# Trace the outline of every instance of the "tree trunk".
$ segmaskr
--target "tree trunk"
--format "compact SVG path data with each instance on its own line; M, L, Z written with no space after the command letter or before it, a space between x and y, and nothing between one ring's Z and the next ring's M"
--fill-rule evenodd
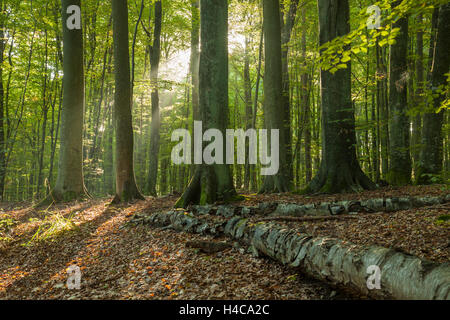
M190 67L192 90L192 102L193 122L201 120L199 102L199 70L200 48L200 9L199 11L200 4L200 0L192 0L191 7L192 20L191 33L191 44L190 63ZM195 172L195 165L190 165L190 175L192 176ZM194 162L194 144L192 144L192 162ZM194 122L191 127L194 128Z
M286 133L284 112L279 112L280 104L283 98L282 62L281 51L281 37L280 14L279 0L264 0L263 5L264 23L263 27L264 31L265 64L264 87L264 93L265 97L264 106L265 126L268 131L273 130L279 130L279 171L274 175L266 176L262 187L259 193L268 193L289 192L291 188L290 171L288 157L288 138ZM275 142L271 141L269 145Z
M284 126L286 141L286 150L287 154L286 158L287 164L287 172L290 183L292 183L293 177L292 141L291 122L290 90L289 58L288 60L289 50L289 44L295 21L299 0L292 0L288 9L286 19L284 19L284 4L281 13L281 48L282 70L282 86L283 90L282 95L282 107L284 119Z
M245 42L244 65L244 79L245 101L245 120L246 130L252 129L252 91L250 75L250 56L249 52L250 48L250 40L246 35ZM252 168L249 162L249 144L246 139L245 154L244 179L244 189L249 191L251 171Z
M153 39L153 44L150 48L150 76L152 91L151 95L152 109L152 117L150 143L149 164L148 180L147 183L147 192L152 196L157 196L156 188L158 168L160 143L160 118L159 101L158 76L161 51L161 35L162 13L162 6L161 1L156 1L154 5L155 11L155 23Z
M3 0L0 3L0 61L0 201L3 201L4 189L6 170L6 152L5 129L5 122L4 97L3 74L3 66L4 58L5 42L4 40L5 36L4 32L5 28L5 12L3 9Z
M376 75L377 91L377 107L378 119L377 126L380 149L381 169L383 176L386 180L389 168L389 160L388 156L389 144L389 133L388 122L389 118L388 111L388 107L386 103L386 88L387 74L386 67L384 61L384 53L383 48L378 45L378 38L376 41L376 49L377 71Z
M301 48L302 46L303 72L301 78L301 99L304 111L304 127L305 125L304 134L304 145L305 167L305 182L308 184L312 181L312 166L311 143L311 110L310 103L309 72L307 68L306 55L306 44L307 46L306 37L307 30L306 21L306 6L304 6L302 12L302 22L303 26Z
M116 144L116 194L113 203L131 201L135 199L144 199L137 187L135 180L133 165L133 133L131 107L132 98L131 93L130 70L128 31L128 12L127 1L119 0L112 0L113 27L114 49L115 79L115 90L114 101Z
M424 82L423 53L423 32L422 28L423 18L422 14L420 14L417 19L417 25L418 23L420 28L416 34L416 60L415 64L416 80L416 86L417 88L414 97L415 106L420 105L423 100L421 96L423 93ZM417 180L417 170L420 159L421 130L422 126L422 117L417 109L413 118L412 122L412 126L411 147L413 163L415 177Z
M201 0L201 46L199 76L199 94L200 112L204 130L211 129L218 129L224 137L228 119L228 18L228 0ZM181 198L176 202L176 207L187 207L190 203L199 204L213 203L218 200L228 201L233 199L236 195L230 168L227 164L215 164L210 165L204 164L197 166L194 176ZM222 152L225 154L225 144Z
M82 143L85 99L84 94L84 83L83 54L84 54L82 29L77 29L69 30L67 26L67 21L69 17L67 13L67 8L72 5L81 6L81 0L62 0L63 51L63 69L64 73L63 84L63 100L61 118L61 134L60 151L58 174L55 187L48 197L44 200L42 204L52 201L60 202L61 201L67 202L76 199L83 198L88 196L84 183L83 174L83 147Z
M259 94L261 75L262 59L263 53L264 33L262 29L261 32L259 44L258 59L257 75L256 76L255 93L253 111L252 127L256 129L256 119L257 115L259 98ZM253 169L251 173L250 186L251 191L256 190L258 187L257 170L256 166L253 166Z
M444 117L444 109L437 113L443 100L445 99L445 94L440 94L436 92L440 87L445 89L446 81L446 75L449 71L450 61L450 17L450 5L448 3L440 7L437 30L435 51L431 79L432 92L437 95L434 98L431 112L425 113L423 120L423 136L420 163L417 176L419 184L427 184L440 181L435 177L441 173L443 166L443 131L442 129Z
M374 189L375 185L362 171L356 157L356 148L355 119L351 95L351 66L349 61L346 69L341 69L333 74L327 71L321 70L321 80L323 147L323 157L318 174L311 182L304 192L317 192L332 193L360 191L364 189ZM345 35L350 31L349 16L349 5L348 0L319 0L320 46L338 37Z
M392 28L400 28L400 34L397 36L395 44L391 45L390 50L389 89L389 98L390 120L389 129L390 153L388 181L393 185L405 185L411 182L410 132L410 122L407 113L407 96L408 68L407 58L408 38L408 17L403 17L393 24ZM394 7L399 5L401 1L395 1Z

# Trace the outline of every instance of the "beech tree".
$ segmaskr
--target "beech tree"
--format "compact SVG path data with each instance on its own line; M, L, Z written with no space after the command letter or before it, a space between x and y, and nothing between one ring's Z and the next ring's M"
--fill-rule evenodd
M278 0L263 0L264 23L263 30L264 28L265 67L264 88L265 98L264 103L265 125L268 130L279 130L279 169L277 174L265 177L260 193L275 192L286 192L290 191L291 187L289 154L288 149L288 133L290 130L285 130L285 113L279 111L280 105L283 95L282 67L281 48L280 4ZM285 103L281 106L286 108ZM270 144L275 142L270 141Z
M407 111L408 106L407 102L408 64L407 66L408 43L408 17L403 17L393 24L392 28L400 28L400 32L396 39L395 44L391 45L390 52L389 85L389 111L390 115L389 132L390 152L388 181L394 185L404 185L409 183L411 179L410 133L410 120ZM402 1L395 1L393 7L397 7Z
M4 183L6 175L6 155L5 128L4 115L5 117L4 104L4 97L3 74L3 68L5 45L4 37L5 27L5 22L6 18L3 3L1 0L0 5L0 200L3 200L4 188Z
M46 199L43 200L42 204L54 201L58 202L63 201L65 202L89 196L85 187L83 176L83 128L85 100L83 58L84 52L81 13L81 0L61 0L62 10L63 48L63 69L64 73L63 82L63 93L61 123L61 136L59 160L58 173L55 187Z
M371 29L366 24L368 3L349 3L353 26L326 38L329 29L342 30L342 20L334 29L323 18L320 27L323 41L332 39L319 49L319 17L316 2L307 0L253 1L230 0L228 5L228 59L229 108L220 107L220 118L227 123L226 129L280 129L279 150L281 165L278 175L267 177L259 173L266 165L249 160L255 150L247 136L245 143L245 161L230 165L231 176L237 189L243 188L247 192L282 192L295 190L304 190L317 177L311 185L315 191L327 191L327 178L334 191L364 189L359 168L381 186L407 183L411 176L408 157L414 160L414 180L418 183L445 183L448 179L450 152L448 129L448 85L445 49L445 15L438 34L439 11L445 12L445 0L395 2L384 0L376 4L382 9L381 26ZM177 129L192 130L194 121L203 121L204 130L218 126L204 121L200 110L199 95L208 96L203 88L217 90L217 101L224 101L226 86L220 75L212 72L205 76L200 90L200 0L140 1L128 2L129 26L133 26L129 43L125 40L115 54L124 59L120 64L114 57L111 3L92 0L83 0L83 10L78 9L81 2L3 0L0 31L0 191L4 201L36 201L50 194L45 203L93 196L106 197L115 195L116 164L122 166L119 188L134 190L140 188L147 194L158 195L177 194L188 185L196 170L197 163L177 165L170 160L174 145L170 135ZM132 94L128 95L127 62L130 58ZM337 12L340 2L330 1L330 12ZM122 54L128 45L131 49L129 58ZM202 59L213 66L219 59L207 60ZM409 21L408 28L401 26L407 17ZM115 91L115 76L121 79ZM226 179L219 179L229 186L234 185ZM411 134L411 145L405 141Z
M435 94L430 112L425 113L423 118L422 145L419 166L417 173L417 182L420 184L426 184L441 180L437 177L441 172L443 168L443 126L445 109L440 110L440 107L445 97L444 90L450 65L450 5L448 3L440 7L439 12L436 40L431 75L431 90Z
M131 94L129 47L128 20L128 12L127 1L121 0L112 0L113 33L114 45L115 88L114 99L115 131L116 137L116 187L114 203L121 202L127 202L136 199L145 199L137 187L135 180L133 160L133 148L134 144L133 135L131 104L132 99Z
M294 27L299 4L299 0L291 0L287 9L283 0L280 4L281 6L281 38L282 76L282 86L283 88L282 101L284 116L284 127L287 147L286 149L287 155L286 159L288 168L288 176L290 183L292 183L293 177L293 167L292 158L293 154L292 145L291 112L290 93L290 89L289 56L289 48L292 32Z
M321 90L323 129L322 159L319 171L304 192L317 193L315 192L334 193L359 191L365 189L374 189L375 185L363 172L356 157L356 150L355 119L351 96L351 63L347 62L347 68L333 72L321 70ZM322 45L340 36L346 35L350 30L349 0L318 0L319 14L319 44Z
M200 33L201 45L199 75L199 94L200 114L203 125L203 130L218 129L225 137L228 119L228 0L201 0L200 9ZM228 201L234 198L236 194L229 165L225 164L202 164L197 166L193 177L184 193L178 201L175 207L186 207L190 204L202 204L213 203L218 200ZM223 149L225 155L225 143Z
M155 23L153 37L153 45L149 46L150 58L150 77L152 90L151 94L152 110L151 135L150 140L149 168L147 186L147 192L152 196L157 196L156 189L158 168L160 141L160 120L158 78L159 67L161 52L162 5L161 1L156 1L154 4L155 18Z

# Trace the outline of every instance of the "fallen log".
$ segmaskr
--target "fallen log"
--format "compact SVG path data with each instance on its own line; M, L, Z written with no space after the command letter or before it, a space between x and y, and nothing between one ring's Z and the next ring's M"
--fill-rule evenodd
M339 216L303 216L301 217L291 216L266 217L258 219L257 218L257 222L264 221L280 221L293 222L298 221L296 222L318 221L340 220L351 220L358 219L358 217L356 216L346 215L343 215Z
M399 251L378 246L361 246L337 239L322 237L316 237L273 223L252 223L248 219L237 216L227 219L208 221L193 214L179 211L168 211L170 212L157 213L145 218L141 218L136 223L144 223L159 227L170 226L174 229L180 231L208 234L223 234L248 245L254 254L262 254L286 265L297 267L314 278L328 282L338 286L350 287L364 294L375 298L414 299L435 299L446 300L450 299L450 263L441 264L425 260ZM369 276L368 272L375 267L380 271L380 284L379 289L370 289L368 284Z
M348 214L386 212L393 212L415 208L438 205L450 202L450 194L446 194L441 196L409 197L399 197L379 198L359 200L313 203L308 204L267 202L260 203L258 206L238 206L229 204L216 206L210 205L199 206L198 204L187 209L191 212L200 215L214 215L229 218L238 215L249 217L257 214L272 217L289 216L293 217L314 216L334 216Z
M268 215L273 216L309 216L313 215L324 216L357 213L393 212L404 210L442 204L450 201L450 194L430 197L400 197L380 198L361 200L330 202L324 202L316 204L279 203L273 211Z

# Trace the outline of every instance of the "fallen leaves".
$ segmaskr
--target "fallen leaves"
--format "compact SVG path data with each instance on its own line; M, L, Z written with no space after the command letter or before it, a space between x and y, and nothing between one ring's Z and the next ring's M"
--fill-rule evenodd
M130 205L113 207L106 205L110 199L95 200L56 207L46 212L46 217L56 213L68 218L72 211L77 213L72 220L80 230L75 233L66 233L52 241L43 241L29 247L20 246L33 235L43 218L41 214L32 210L21 209L10 213L18 220L17 228L23 228L21 233L13 232L14 241L0 259L0 299L211 299L317 299L326 298L331 290L327 285L300 277L294 281L287 279L294 271L267 260L257 259L236 249L210 254L197 253L194 249L184 247L187 241L204 241L210 239L200 236L177 233L167 230L150 230L145 227L121 228L134 212L152 211L169 209L176 199L172 198L151 199ZM67 276L67 268L76 264L82 271L81 290L68 290L66 286ZM271 283L272 290L267 290L265 283ZM32 226L29 218L35 218Z
M9 226L8 233L12 239L0 254L0 299L240 299L332 299L351 298L347 293L339 292L320 282L307 278L296 269L288 268L267 259L255 258L237 245L217 253L203 253L194 248L185 247L188 242L223 241L228 239L212 239L198 235L178 233L169 230L151 229L145 226L123 227L130 217L137 213L170 210L177 197L166 197L158 199L153 198L128 205L108 206L110 199L96 200L57 206L44 213L36 211L21 204L19 208L10 207L2 209L15 224ZM329 221L287 222L286 226L293 228L301 227L312 234L338 238L360 244L377 244L388 247L394 247L419 256L438 261L449 261L449 224L439 217L448 216L448 209L443 208L423 208L388 214L363 215L357 219ZM292 201L304 203L396 195L440 194L442 186L432 187L411 187L395 189L389 188L360 194L307 197L292 195L249 195L243 204L252 205L261 201ZM73 213L71 221L79 228L77 232L63 233L52 242L43 241L29 247L21 246L29 240L47 216L58 214L67 218ZM70 290L66 289L67 268L76 264L82 272L81 290Z

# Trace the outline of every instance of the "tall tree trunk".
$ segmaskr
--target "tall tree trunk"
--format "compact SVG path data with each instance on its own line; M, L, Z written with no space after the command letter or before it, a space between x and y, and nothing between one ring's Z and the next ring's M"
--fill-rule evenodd
M288 171L287 172L290 183L292 183L293 175L292 143L291 120L290 91L290 89L289 58L288 60L289 50L289 44L296 16L299 0L291 0L289 8L287 12L286 20L284 17L284 4L281 13L281 48L282 70L282 87L283 89L281 101L284 119L284 126L286 142L286 150L287 154L286 158Z
M245 42L244 65L244 79L245 101L245 122L246 130L252 129L252 89L250 75L250 56L249 52L250 48L250 40L246 35ZM245 155L244 178L244 189L249 190L251 174L251 168L249 160L249 144L246 140Z
M41 144L39 152L39 165L38 169L37 190L37 197L39 200L44 177L43 178L44 157L47 133L46 130L47 129L48 113L49 108L47 98L47 82L48 74L47 76L48 62L48 34L47 30L44 31L45 37L45 54L43 70L44 78L42 86L42 99L43 103L42 110L43 118L41 138Z
M423 53L423 32L422 28L423 18L422 14L420 14L417 19L417 23L419 26L419 30L416 34L416 60L415 64L416 80L416 84L417 88L414 97L415 106L420 105L423 100L422 98L424 82ZM414 165L414 171L415 177L417 180L417 169L419 161L420 153L421 133L422 123L422 119L421 115L417 110L412 122L412 135L411 139L412 157Z
M160 143L160 118L159 101L158 76L161 51L161 35L162 13L162 6L161 1L156 1L154 5L155 13L155 22L153 40L153 44L150 48L150 77L152 90L151 94L152 110L152 115L149 160L149 168L147 186L147 192L152 196L157 196L156 188L158 168Z
M81 0L62 0L63 54L63 69L64 73L63 82L63 99L61 119L61 132L60 153L58 170L58 174L55 187L47 198L42 203L46 203L52 200L57 202L64 201L69 201L88 196L84 183L83 174L83 147L82 143L85 99L84 94L84 79L83 56L84 52L82 28L69 30L67 26L67 21L69 17L67 10L69 6L75 5L81 8Z
M301 99L304 111L304 117L305 115L304 124L305 127L304 132L304 142L305 164L305 182L308 184L312 181L312 166L311 143L311 111L310 102L309 73L307 69L306 52L306 44L307 46L306 37L307 30L306 21L306 6L304 6L302 10L302 21L303 27L301 45L303 64L303 72L301 76Z
M444 98L445 94L435 92L441 88L445 88L446 82L446 75L449 71L450 63L450 4L448 3L440 7L439 12L435 50L431 78L432 93L436 95L433 100L433 104L431 107L431 112L424 113L423 124L423 134L422 147L418 172L418 183L423 184L427 184L440 179L432 179L433 175L437 175L441 173L443 166L443 134L442 129L444 117L444 109L437 113Z
M383 177L387 179L389 168L389 125L388 127L389 119L389 115L387 102L387 80L388 76L385 61L385 51L382 47L378 46L378 39L377 41L377 107L380 114L380 119L379 123L380 131L380 145L382 165L382 169Z
M199 76L199 95L200 111L204 130L211 129L218 129L224 137L227 126L228 113L228 0L201 0L201 46ZM192 203L197 204L213 203L218 200L228 201L234 198L236 194L229 165L216 163L210 165L204 164L197 166L194 176L181 198L177 202L176 207L185 207ZM222 150L225 155L225 143Z
M264 38L263 25L262 27L259 44L258 57L258 63L255 88L255 95L254 99L253 112L252 127L256 129L256 121L258 108L259 98L259 93L261 77L262 60L263 52ZM250 182L250 190L257 190L258 186L257 171L256 165L253 165Z
M191 42L190 65L191 80L192 90L192 106L193 118L192 128L194 128L194 121L200 121L199 94L199 70L200 48L200 9L199 11L200 4L200 0L191 0L191 13L192 17L191 26ZM190 175L193 176L195 172L195 165L190 165ZM192 162L194 162L194 143L191 147L192 158Z
M5 13L3 9L3 0L0 3L0 61L0 201L3 201L4 190L6 170L6 153L5 128L5 121L4 98L3 73L4 52L5 48L5 18L6 20Z
M116 193L113 202L127 202L136 199L144 199L137 187L135 180L133 165L133 144L134 146L131 107L132 100L131 93L130 70L128 24L128 12L127 1L121 0L112 0L113 29L114 47L115 81L114 107L115 117L116 149Z
M407 97L408 69L407 57L408 45L408 17L403 17L393 24L392 28L400 28L400 33L396 39L396 43L390 46L389 92L389 98L390 120L389 130L390 150L389 170L388 181L393 185L405 185L411 182L410 132L410 122L407 113ZM395 1L393 5L395 7L399 5L402 1Z
M263 0L264 23L265 59L264 92L265 98L264 105L265 125L267 130L279 130L279 141L278 145L279 159L279 169L277 174L271 175L265 177L260 193L283 192L289 192L291 188L290 172L287 147L288 139L286 135L284 112L279 112L279 104L283 96L282 66L281 49L281 42L280 9L279 0ZM275 142L270 141L269 145Z
M327 71L321 70L321 85L323 133L323 156L319 171L306 189L306 192L316 192L335 193L353 191L359 191L363 189L374 189L375 185L362 171L356 157L356 148L355 119L351 96L351 66L349 61L346 69L341 69L333 74ZM320 46L338 37L346 35L350 31L349 0L319 0L318 4L319 10L319 30Z
M191 7L192 19L191 42L190 69L192 77L192 95L193 117L194 121L199 121L201 117L200 118L199 99L199 79L200 45L200 12L199 8L200 4L199 0L191 0L192 4Z

